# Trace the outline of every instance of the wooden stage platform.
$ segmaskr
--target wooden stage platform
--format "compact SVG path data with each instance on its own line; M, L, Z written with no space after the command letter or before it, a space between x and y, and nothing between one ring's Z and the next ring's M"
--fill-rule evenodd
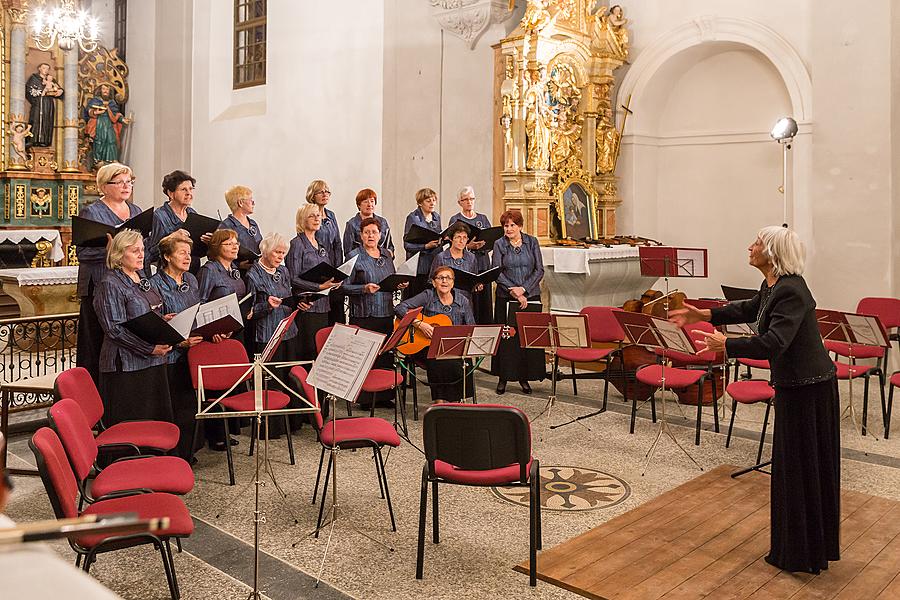
M590 531L538 554L538 579L593 599L761 599L841 598L849 600L900 599L900 502L850 491L842 492L841 559L819 575L785 573L764 562L769 543L769 479L756 471L733 480L729 474L740 467L724 465L702 475ZM527 574L527 562L516 566L516 570Z

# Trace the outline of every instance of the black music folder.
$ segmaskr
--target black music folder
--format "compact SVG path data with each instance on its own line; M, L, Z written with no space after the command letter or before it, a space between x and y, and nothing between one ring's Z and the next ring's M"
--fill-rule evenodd
M342 281L349 277L358 258L358 253L354 255L338 267L335 267L326 262L322 262L302 273L298 279L315 283L321 284L333 279L336 283Z
M446 235L446 230L443 232L436 232L430 229L421 226L417 224L413 224L408 232L404 235L403 239L405 242L417 244L426 244L432 241L443 239Z
M378 291L387 292L392 292L397 290L399 285L405 282L410 283L416 279L416 275L395 273L386 277L378 283L380 290Z
M471 291L474 287L480 283L486 286L496 281L503 269L503 266L497 266L478 274L455 268L452 268L456 279L455 286L466 291Z
M502 226L496 226L483 229L479 229L476 227L470 227L472 233L470 237L470 241L486 241L485 245L480 250L487 251L492 251L497 240L504 236L504 230Z
M238 264L246 262L254 263L261 257L261 253L252 250L241 245L238 252L237 260Z
M187 218L184 222L182 228L188 231L193 243L192 252L192 256L206 256L208 249L207 244L201 241L201 237L208 233L212 233L218 229L221 223L221 220L193 212L188 214Z
M186 340L191 334L191 328L199 308L201 304L198 303L179 313L170 321L166 321L164 317L154 311L150 311L123 323L124 327L146 342L156 345L167 345L174 346Z
M125 229L139 230L144 238L150 235L152 228L154 208L150 208L116 226L109 225L78 216L72 216L72 243L77 246L88 247L107 247L107 233L113 236Z

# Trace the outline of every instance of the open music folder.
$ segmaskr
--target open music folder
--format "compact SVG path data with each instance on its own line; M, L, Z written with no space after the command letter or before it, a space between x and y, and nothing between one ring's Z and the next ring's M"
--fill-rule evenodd
M221 224L221 220L196 213L189 213L182 227L188 232L193 243L191 252L192 256L206 256L208 249L208 245L200 240L205 234L215 232Z
M358 258L358 254L354 254L351 258L336 268L327 262L322 262L306 271L299 276L299 279L321 284L331 280L338 282L347 279L350 275Z
M236 294L229 295L203 304L198 303L180 312L167 322L161 314L151 311L122 323L124 327L145 341L155 345L176 345L193 336L198 336L210 341L214 335L227 335L243 328L243 320Z
M83 247L106 247L108 241L107 234L114 236L122 230L130 229L139 231L143 237L149 236L152 229L153 215L154 209L150 208L116 226L101 223L76 215L72 215L72 244Z

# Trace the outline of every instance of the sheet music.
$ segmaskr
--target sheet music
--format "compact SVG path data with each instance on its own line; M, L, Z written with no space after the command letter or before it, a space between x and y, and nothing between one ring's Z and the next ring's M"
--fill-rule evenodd
M705 258L706 252L701 249L692 249L676 248L676 276L691 277L707 277L705 266Z
M666 349L674 350L680 352L690 354L696 353L695 349L680 327L666 320L654 318L653 320L661 337L661 341Z
M337 268L339 271L348 276L352 274L353 269L360 254L354 254L353 256Z
M313 365L308 378L310 384L341 399L351 401L355 400L386 336L381 334L363 329L359 329L336 323Z
M396 271L397 274L411 276L416 276L417 274L418 261L419 257L418 253L417 253L400 265L400 266Z
M192 328L200 306L200 302L184 310L173 317L168 323L171 327L177 331L183 338L187 339L190 335Z
M243 323L243 319L240 311L236 294L233 293L218 299L213 300L201 305L196 316L196 327L198 328L212 322L230 315L239 323Z
M499 340L501 334L502 326L479 326L474 328L468 345L465 354L468 356L478 356L493 355L496 351Z
M590 346L585 325L586 321L584 315L555 315L556 327L558 339L558 347L569 348L586 348Z
M851 328L857 344L864 345L884 347L888 345L875 318L869 316L846 313L845 317L848 324Z

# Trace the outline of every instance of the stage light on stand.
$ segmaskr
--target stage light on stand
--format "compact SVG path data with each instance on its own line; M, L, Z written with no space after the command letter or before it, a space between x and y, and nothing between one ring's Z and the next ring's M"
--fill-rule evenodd
M797 134L799 129L796 120L788 116L779 119L775 124L770 132L770 136L782 146L782 159L783 167L782 171L783 177L782 184L778 189L783 196L783 226L788 227L788 220L787 216L789 195L788 190L792 193L792 186L789 186L788 159L788 154L792 147L793 139Z

